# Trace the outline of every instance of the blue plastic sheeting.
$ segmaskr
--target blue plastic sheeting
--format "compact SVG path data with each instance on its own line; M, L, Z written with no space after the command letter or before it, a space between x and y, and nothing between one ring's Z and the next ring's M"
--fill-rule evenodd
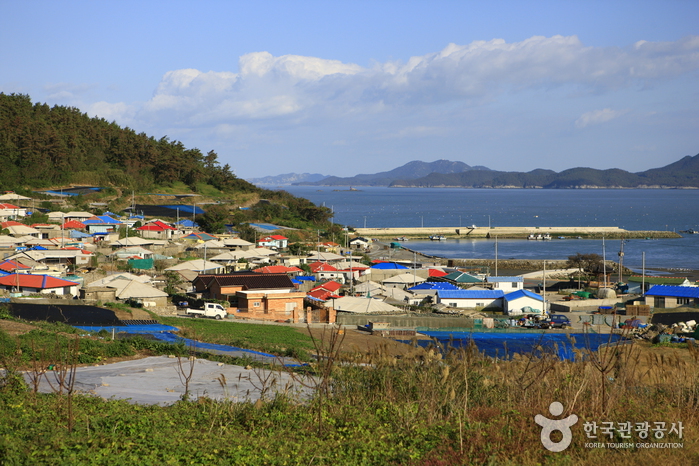
M161 205L158 207L162 207L174 210L174 211L178 211L182 214L205 214L205 211L201 208L196 206L182 205Z
M184 342L189 347L190 345L194 345L195 349L207 349L221 351L241 351L273 358L277 356L266 353L224 345L201 342L180 337L171 333L167 333L155 336L160 340L172 343Z
M111 333L112 329L117 333L145 334L177 331L179 329L172 326L156 324L149 324L145 325L114 326L74 326L77 328L93 333L97 333L102 330L105 330Z
M271 231L280 229L280 227L276 225L271 224L259 223L250 223L249 226L259 228L265 230L269 230Z
M286 367L299 367L306 364L299 364L295 361L289 358L281 358L271 354L225 345L206 343L180 337L171 332L179 330L178 328L166 325L156 324L147 324L145 325L113 326L74 326L78 328L93 333L97 333L103 329L111 333L113 328L116 333L143 334L151 334L157 339L169 343L184 343L188 348L191 347L198 350L234 357L250 356L254 359L269 363L280 363Z
M468 346L471 341L475 344L479 351L489 357L494 357L504 359L510 359L513 353L527 354L532 353L536 356L540 356L542 351L536 348L541 345L544 352L549 352L555 354L562 360L575 361L575 350L585 350L596 351L602 344L615 343L621 339L620 335L577 333L529 333L525 334L497 333L425 331L421 333L434 338L446 349L451 348L458 348ZM428 340L418 340L417 343L421 346L428 346L435 343Z
M192 347L196 350L207 350L210 352L223 353L228 356L237 357L245 355L254 356L260 356L273 362L280 361L285 367L299 367L305 365L292 362L286 358L280 358L271 354L225 345L201 342L180 337L172 333L166 332L153 335L159 340L171 343L177 343L182 342L188 347Z
M397 269L408 269L408 267L392 262L381 262L375 264L371 266L372 269L376 269L385 270L392 269L390 270Z

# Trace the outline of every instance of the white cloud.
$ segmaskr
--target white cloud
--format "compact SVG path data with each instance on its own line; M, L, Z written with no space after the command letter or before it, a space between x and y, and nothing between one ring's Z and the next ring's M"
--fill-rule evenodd
M95 85L87 84L56 83L43 86L47 94L46 98L50 100L67 101L78 99L78 97L95 88Z
M431 126L412 126L399 129L399 130L379 136L378 139L399 139L406 138L425 137L432 136L443 135L447 132L444 128Z
M96 116L100 118L103 118L108 121L116 121L123 125L131 125L132 123L137 109L133 106L122 102L116 103L109 103L104 101L100 101L92 104L87 108L86 113L91 116Z
M587 112L581 115L574 123L577 128L584 128L591 125L595 125L603 123L619 117L627 112L626 110L615 110L608 108Z
M473 42L467 45L450 44L441 51L411 58L406 62L388 62L367 68L334 60L290 55L275 57L267 52L250 53L239 58L239 72L203 72L193 69L173 70L164 75L151 100L143 106L141 119L163 119L181 126L194 126L293 117L294 124L308 117L336 119L349 115L386 112L396 108L450 104L478 106L505 93L531 89L548 90L563 86L599 93L670 78L699 69L699 37L690 37L674 42L653 43L641 41L628 48L584 46L576 36L534 37L510 44L501 39ZM580 127L617 117L617 113L607 109L583 116L575 124Z

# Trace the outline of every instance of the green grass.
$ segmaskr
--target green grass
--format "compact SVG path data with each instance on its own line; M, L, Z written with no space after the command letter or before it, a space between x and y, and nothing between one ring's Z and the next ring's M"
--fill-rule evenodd
M207 319L188 319L164 317L160 319L162 323L180 328L182 336L210 343L221 344L271 353L280 356L294 357L302 361L310 361L310 353L314 347L312 339L294 328L285 326L218 321Z
M315 397L303 403L280 395L255 403L239 403L201 398L194 402L179 402L169 407L131 405L127 402L82 395L32 393L16 375L20 362L41 356L40 349L51 352L59 340L63 359L100 357L108 351L152 349L153 342L138 338L113 342L81 337L79 351L71 353L68 344L75 336L41 328L15 339L0 331L0 364L8 370L0 378L0 464L87 464L324 465L388 465L437 466L478 464L534 465L595 464L696 464L699 459L699 419L694 415L699 405L699 348L686 344L679 352L646 351L646 346L636 344L608 347L575 362L564 362L545 354L540 358L525 355L509 361L493 361L465 347L442 356L431 351L396 359L379 348L362 358L362 364L334 359L332 337L320 360L309 367L318 376ZM290 327L190 319L162 318L163 323L184 327L186 336L207 342L230 344L258 350L312 348L310 338ZM590 449L582 426L586 422L683 422L684 438L669 434L662 442L683 442L683 448L659 450L651 449ZM573 430L573 443L564 453L550 454L540 443L541 428L533 421L536 414L547 414L550 403L555 399L580 418ZM616 436L605 441L624 441Z
M696 411L699 395L696 388L699 354L690 348L684 366L679 359L647 361L640 349L627 345L597 355L611 365L602 371L593 361L562 362L555 359L522 357L508 362L496 362L463 348L442 358L429 353L417 358L396 359L377 351L367 364L335 364L329 374L327 390L318 390L314 399L301 403L281 395L255 403L239 403L201 398L194 402L181 401L170 407L132 405L125 401L106 401L97 397L31 393L15 379L0 379L0 464L81 464L323 465L383 465L438 466L478 464L531 465L557 465L696 464L699 457ZM684 439L669 433L661 442L682 442L682 449L590 449L582 426L586 422L684 422ZM553 454L543 448L540 441L541 428L533 421L536 414L546 414L551 400L559 400L580 418L573 428L573 444L564 452ZM322 374L322 364L332 365L331 356L317 366ZM605 441L624 442L616 436Z

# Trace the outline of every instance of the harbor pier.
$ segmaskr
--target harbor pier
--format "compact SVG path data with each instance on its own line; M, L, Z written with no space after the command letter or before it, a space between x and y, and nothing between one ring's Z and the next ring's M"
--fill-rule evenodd
M627 230L617 227L481 227L468 226L464 227L426 227L404 228L355 228L356 235L375 238L389 238L426 239L432 236L442 235L446 238L500 238L525 239L531 236L548 236L554 239L559 238L611 239L620 238L630 239L639 238L681 238L679 234L673 231L633 230Z

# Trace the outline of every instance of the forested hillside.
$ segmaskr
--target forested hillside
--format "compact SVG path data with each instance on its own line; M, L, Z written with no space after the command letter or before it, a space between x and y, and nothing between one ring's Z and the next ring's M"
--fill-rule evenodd
M187 149L180 141L171 141L166 137L156 139L100 118L92 118L74 108L33 103L28 95L0 94L0 190L11 190L28 193L37 188L61 187L73 184L118 188L135 191L136 195L155 192L175 186L178 190L186 187L193 193L217 191L223 194L217 200L222 205L206 208L213 215L220 231L224 223L243 224L254 221L264 221L297 228L321 225L330 218L330 210L284 192L265 190L235 176L228 164L221 166L214 150L204 154L198 149ZM241 211L228 200L242 193L249 194L246 199L265 199Z
M215 151L210 151L205 155L198 149L187 149L179 141L171 141L166 137L156 139L100 118L91 118L76 108L57 106L51 107L41 103L33 104L29 96L0 93L0 159L2 166L0 173L0 188L5 189L38 188L74 184L85 184L99 186L119 186L144 191L159 185L166 186L176 182L183 182L195 192L198 183L210 184L220 190L255 190L252 185L235 177L228 165L220 166Z

